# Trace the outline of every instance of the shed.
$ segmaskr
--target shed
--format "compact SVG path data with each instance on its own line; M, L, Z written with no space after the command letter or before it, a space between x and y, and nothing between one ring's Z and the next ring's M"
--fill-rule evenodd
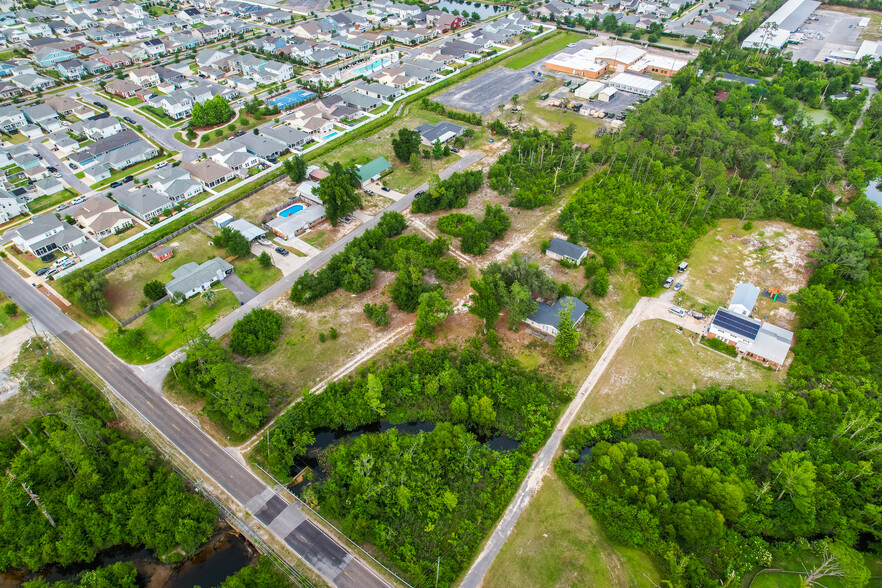
M265 235L266 231L243 219L237 219L227 224L231 230L236 231L243 235L249 241L253 241L258 238Z
M213 218L213 224L218 228L222 228L230 224L234 220L235 220L233 216L227 213L223 213Z
M173 250L170 246L164 245L160 245L150 250L150 253L157 261L162 262L169 259L173 256Z

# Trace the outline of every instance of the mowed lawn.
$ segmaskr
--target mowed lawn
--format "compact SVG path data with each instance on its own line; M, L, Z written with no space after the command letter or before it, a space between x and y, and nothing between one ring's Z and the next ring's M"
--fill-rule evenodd
M730 386L744 391L761 392L782 382L786 373L782 370L778 372L748 360L736 361L696 343L691 344L688 332L677 333L675 325L661 320L643 321L629 333L627 338L585 402L576 420L577 425L595 424L615 414L646 407L674 396L690 394L695 390L714 385Z
M460 159L459 155L454 154L439 160L431 160L421 159L422 169L418 172L412 172L407 164L398 161L392 148L391 137L396 136L400 128L414 129L424 123L434 124L442 120L449 120L455 124L471 128L478 132L480 128L458 121L454 121L421 109L415 104L410 106L410 111L407 116L401 117L389 126L372 135L345 145L317 159L314 163L324 168L334 162L339 162L346 166L352 164L364 164L380 156L385 157L392 166L393 172L381 178L384 184L399 192L407 193L428 180L432 176ZM430 147L423 145L422 149L430 149Z
M558 586L587 586L618 588L651 587L659 581L659 576L648 556L637 550L611 544L585 507L552 471L545 479L485 577L483 588L550 588Z
M10 318L5 311L5 306L12 301L0 291L0 336L5 335L18 328L26 324L28 316L19 306L17 313Z
M194 228L168 243L174 251L174 256L170 259L160 263L148 253L125 265L107 274L109 284L105 291L105 295L111 306L111 313L121 320L132 315L149 303L143 295L143 286L154 279L166 283L172 279L172 272L183 265L190 262L201 263L214 257L227 258L226 250L211 246L209 236ZM267 287L281 277L280 269L273 267L262 269L253 257L242 259L235 259L231 261L237 273L249 286L259 291Z
M552 34L531 48L523 51L502 62L502 65L510 69L521 69L565 48L570 44L582 40L593 38L593 35L589 35L572 32L565 32L562 34Z

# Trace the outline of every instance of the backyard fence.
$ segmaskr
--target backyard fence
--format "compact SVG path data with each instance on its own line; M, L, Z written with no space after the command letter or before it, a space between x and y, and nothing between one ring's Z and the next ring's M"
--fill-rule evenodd
M222 206L207 213L181 228L164 237L159 239L117 262L98 271L98 275L104 275L114 270L127 264L148 252L155 247L166 243L194 228L199 224L216 216L224 210L242 201L260 191L278 182L283 179L287 178L288 175L282 174L260 185L227 203Z

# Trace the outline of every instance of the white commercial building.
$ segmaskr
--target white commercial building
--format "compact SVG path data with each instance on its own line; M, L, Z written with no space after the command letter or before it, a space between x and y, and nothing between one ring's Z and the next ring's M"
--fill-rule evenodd
M652 96L662 87L662 83L645 76L628 73L620 73L607 81L608 85L622 91L648 96Z
M742 48L753 48L762 49L773 48L782 49L789 39L791 34L796 32L822 3L816 0L789 0L783 6L774 13L742 42Z

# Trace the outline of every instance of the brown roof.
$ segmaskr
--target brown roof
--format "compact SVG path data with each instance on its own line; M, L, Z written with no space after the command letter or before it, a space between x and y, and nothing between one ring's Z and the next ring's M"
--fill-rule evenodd
M206 183L211 183L229 175L233 171L229 168L219 164L210 159L206 159L196 162L181 163L180 167L188 171L195 180Z
M125 212L118 212L114 211L100 214L90 226L89 228L98 233L111 229L118 225L125 220L133 221L133 217Z

